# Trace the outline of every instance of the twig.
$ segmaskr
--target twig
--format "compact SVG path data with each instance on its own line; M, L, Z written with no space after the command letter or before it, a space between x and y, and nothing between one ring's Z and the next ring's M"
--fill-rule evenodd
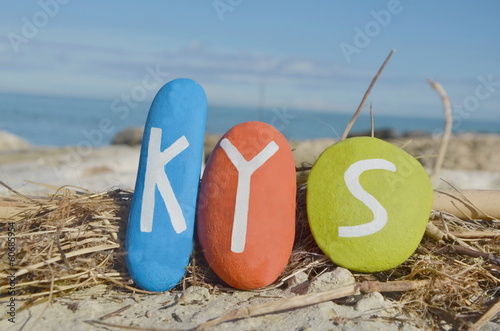
M496 203L492 203L491 200L487 201L486 206L496 205L494 206L497 208L492 208L496 211L490 215L490 213L485 212L484 206L480 207L479 207L473 202L463 193L461 192L465 190L460 190L458 189L450 183L443 179L441 179L445 182L454 190L459 194L468 202L475 208L480 212L484 214L483 218L490 218L491 220L500 219L500 213L499 208L498 208ZM485 194L487 194L489 199L494 199L494 201L498 201L499 199L500 191L496 191L481 190L477 191L471 191L472 193L477 192L490 192ZM492 216L495 212L499 215L497 216ZM485 198L484 195L482 200L486 200L486 196ZM496 193L496 199L491 195L495 195Z
M123 312L127 310L133 306L130 304L129 304L115 311L102 316L98 319L101 321L109 318L114 316L118 316Z
M500 206L497 202L500 201L500 191L490 190L460 190L455 192L451 190L436 190L434 193L433 209L453 214L462 219L500 219Z
M479 252L477 249L468 244L464 241L453 234L449 232L446 233L446 238L449 240L455 241L456 243L462 247L471 251L475 251Z
M442 231L431 222L428 222L428 223L425 230L425 235L441 243L445 241L445 239L450 240L451 240L457 243L461 246L467 249L473 251L477 251L473 247L469 245L461 239L452 233L448 231L445 233ZM442 213L440 213L440 217L442 221L443 220Z
M66 255L63 250L60 243L61 227L58 227L56 232L55 235L55 241L56 245L64 264L65 264L68 269L71 269L72 267L67 258Z
M451 240L455 242L461 246L473 251L477 251L477 249L468 244L464 241L449 232L448 227L444 219L443 214L444 213L439 213L439 216L442 223L446 230L445 237L446 239Z
M2 181L0 181L0 185L4 186L6 188L10 191L12 192L18 196L31 202L37 205L39 205L41 204L37 201L29 197L24 195L17 191L12 188L4 182Z
M500 237L500 231L469 231L465 232L453 232L452 234L459 238L466 239L478 239L491 238L495 238Z
M50 271L51 277L50 281L49 296L48 298L49 304L51 307L53 302L54 284L55 284L54 278L55 279L53 270L49 263L47 266Z
M439 242L442 241L446 234L443 232L431 222L428 222L425 231L425 235Z
M465 255L473 257L480 257L484 259L488 260L493 263L500 266L500 257L490 253L485 253L478 251L472 250L468 248L462 246L456 245L451 245L453 246L448 246L443 248L436 252L439 254L450 253L454 253L462 255Z
M452 130L452 116L449 98L444 89L440 84L430 79L428 81L432 88L436 90L442 99L444 115L445 115L445 130L441 144L438 156L430 177L434 182L441 168L446 152L451 134Z
M500 299L497 300L497 301L486 313L482 315L480 319L473 324L468 328L468 331L477 331L485 324L493 318L500 310Z
M164 329L152 328L138 327L122 325L103 322L96 320L89 320L85 322L91 325L97 325L111 327L126 330L147 331L179 331L183 329Z
M370 103L370 111L371 127L371 137L374 138L374 118L373 114L372 103Z
M380 68L372 80L369 86L362 99L360 104L357 109L351 120L347 126L345 130L341 140L345 140L346 139L349 132L360 113L362 108L372 89L377 80L395 51L393 48L389 54Z
M162 292L155 292L143 290L129 286L114 279L110 277L103 273L98 273L98 277L101 278L105 279L119 286L130 290L134 292L142 293L147 294L153 294L158 295L164 293Z
M226 322L234 320L273 313L291 309L300 308L332 300L342 298L347 296L365 293L380 292L397 292L413 290L429 285L429 281L397 281L387 282L367 281L369 282L357 283L321 292L302 295L242 308L233 310L227 314L204 323L198 326L195 330L202 330Z

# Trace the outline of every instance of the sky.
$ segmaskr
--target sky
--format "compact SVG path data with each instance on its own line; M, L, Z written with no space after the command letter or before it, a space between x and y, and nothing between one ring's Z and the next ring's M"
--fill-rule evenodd
M426 81L430 78L441 83L449 95L455 115L467 118L500 120L500 1L427 0L333 1L196 0L96 1L57 0L15 1L0 0L0 93L28 94L113 100L127 94L136 99L151 99L162 84L176 78L190 78L199 82L206 91L209 105L270 109L274 107L318 111L352 113L357 107L373 76L392 49L397 50L368 98L376 113L421 116L442 116L442 105L438 95Z

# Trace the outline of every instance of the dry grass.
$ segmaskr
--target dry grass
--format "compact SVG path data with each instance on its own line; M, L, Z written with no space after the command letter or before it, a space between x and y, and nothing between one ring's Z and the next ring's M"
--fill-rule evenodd
M435 212L434 219L429 222L439 228L444 235L442 240L438 241L427 236L422 241L416 252L402 265L392 270L375 275L380 279L385 280L402 279L406 280L429 279L432 285L428 288L404 293L397 299L405 305L405 309L419 316L424 326L436 328L444 323L450 324L455 328L460 329L480 318L498 297L500 270L499 260L500 246L500 232L497 228L498 222L480 220L472 221L463 221L451 215L443 215ZM476 238L462 239L460 237L468 237L467 233L474 233Z
M18 300L24 300L29 305L101 283L127 291L146 292L135 288L126 270L123 244L132 192L119 190L102 193L81 192L77 190L61 189L51 197L30 197L14 196L0 199L0 301L8 301L10 286L7 275L16 270L16 295ZM463 221L453 216L434 212L430 223L437 227L437 235L425 237L416 252L402 265L386 272L355 275L358 280L376 280L382 282L397 280L417 281L430 280L431 286L418 290L405 292L391 298L399 302L405 312L420 321L421 326L430 329L437 329L444 323L459 328L478 320L494 302L498 295L500 272L500 232L497 221ZM336 267L321 253L309 231L305 202L304 174L300 174L297 196L297 227L296 242L290 262L280 278L271 287L281 287L296 273L305 271L311 279L326 270L332 270ZM196 242L192 260L183 282L178 286L177 290L194 285L201 285L220 291L235 291L225 287L207 265ZM7 232L9 222L15 222L16 252L14 266L9 266Z
M31 300L58 293L90 286L107 281L128 281L121 251L122 237L124 230L123 213L130 203L131 192L116 191L98 194L94 193L78 193L65 189L51 197L31 198L15 197L2 199L0 203L0 214L5 217L0 219L1 235L0 247L2 254L0 258L0 294L5 295L11 289L5 274L16 270L16 297L20 299L27 298ZM16 246L15 259L11 265L7 254L8 222L15 222L14 230Z

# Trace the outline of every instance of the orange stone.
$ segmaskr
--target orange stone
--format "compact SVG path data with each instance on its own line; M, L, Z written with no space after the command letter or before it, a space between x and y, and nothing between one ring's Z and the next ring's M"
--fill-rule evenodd
M296 180L294 161L290 146L283 135L272 126L261 122L245 122L234 127L224 135L214 149L206 165L202 180L198 202L197 230L206 260L219 277L230 286L240 289L256 289L269 285L275 281L288 263L293 246L295 230Z

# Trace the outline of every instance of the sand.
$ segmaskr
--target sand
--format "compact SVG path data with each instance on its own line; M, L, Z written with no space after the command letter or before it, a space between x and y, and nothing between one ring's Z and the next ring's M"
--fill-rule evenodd
M210 319L218 317L232 309L288 297L296 295L288 290L270 290L261 293L245 291L211 294L207 288L193 286L187 289L185 293L173 292L157 295L132 294L106 289L106 286L100 285L89 289L76 292L68 296L59 298L51 307L48 303L38 305L16 315L16 326L11 328L18 331L26 323L24 330L98 330L115 329L98 324L99 322L129 327L146 328L166 330L191 329ZM211 330L389 330L419 330L410 320L400 312L396 304L386 300L379 292L355 297L348 303L335 303L331 301L296 310L224 323L208 329ZM0 321L0 329L9 326L7 321ZM112 313L124 308L124 312Z

